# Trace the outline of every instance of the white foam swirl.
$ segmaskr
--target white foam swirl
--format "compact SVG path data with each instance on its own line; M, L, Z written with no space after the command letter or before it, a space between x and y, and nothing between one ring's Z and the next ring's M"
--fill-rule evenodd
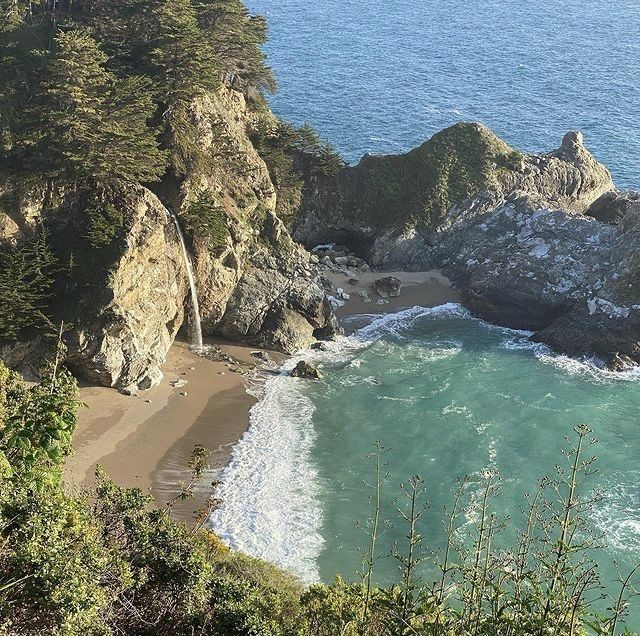
M232 548L273 562L295 573L306 582L318 581L316 560L324 542L318 531L321 523L321 513L317 493L317 475L310 458L310 452L315 437L312 423L313 403L298 390L298 381L282 373L266 381L259 391L260 401L251 409L249 429L234 448L231 461L222 474L222 484L216 493L223 501L223 505L213 513L209 521L210 527ZM296 360L290 360L285 368L289 368Z
M603 371L592 361L581 361L555 354L547 346L529 341L530 333L491 325L474 317L459 304L450 303L432 308L414 307L392 314L360 316L372 320L351 335L327 344L325 350L307 350L287 362L279 373L251 391L260 401L251 409L249 430L234 448L231 461L222 474L223 484L216 494L223 499L223 504L211 517L210 526L233 548L271 561L294 572L306 582L318 581L317 559L322 549L322 507L317 473L312 460L312 450L315 438L313 423L314 405L304 392L309 385L305 381L289 377L288 372L301 358L324 367L358 367L357 354L382 338L403 340L417 321L424 319L457 319L477 321L492 331L498 330L503 336L498 346L512 350L529 350L543 363L556 365L569 373L587 374L596 381L604 379L640 379L640 368L622 374ZM458 354L464 346L460 342L442 341L429 352L436 360ZM620 543L636 536L638 520L632 517L619 527ZM489 448L489 464L495 463L496 447L494 442Z

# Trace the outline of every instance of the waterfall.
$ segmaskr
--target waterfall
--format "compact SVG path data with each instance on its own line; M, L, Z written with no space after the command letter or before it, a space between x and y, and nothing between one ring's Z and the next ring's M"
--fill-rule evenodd
M203 342L200 313L199 306L196 283L190 258L187 249L183 233L176 215L168 208L168 212L174 224L178 234L183 254L183 258L186 268L188 276L190 289L192 314L191 335L191 345L194 350L201 351L203 347Z

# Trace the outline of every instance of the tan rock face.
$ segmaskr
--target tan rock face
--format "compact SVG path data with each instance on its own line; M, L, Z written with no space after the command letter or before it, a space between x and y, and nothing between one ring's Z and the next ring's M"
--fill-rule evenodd
M140 187L128 192L127 202L118 201L132 221L122 252L106 278L95 283L107 292L99 295L107 300L95 307L95 315L88 320L80 322L74 330L66 335L69 352L69 364L82 376L95 383L121 388L148 388L158 383L162 377L160 368L184 318L184 303L187 293L186 271L175 228L165 208L155 196L146 189Z
M67 325L64 338L68 348L68 364L77 374L90 382L130 391L147 388L161 381L161 368L168 350L185 319L185 307L190 302L186 270L177 233L166 206L170 206L181 221L194 267L204 332L290 352L308 344L317 336L330 337L338 326L309 266L309 253L294 243L276 213L276 194L266 166L254 148L247 132L255 115L241 94L224 88L218 94L193 104L192 114L200 132L199 147L207 158L206 169L178 183L165 181L157 187L163 202L143 186L120 185L79 196L69 195L55 213L56 241L64 244L67 237L73 238L74 248L63 248L67 259L76 247L84 252L81 276L73 277L57 300L59 317ZM121 212L127 227L115 245L92 252L83 241L87 215L96 198ZM187 212L193 200L205 190L224 217L225 239L214 243L202 233L190 231ZM20 237L42 214L37 204L14 206L4 223L0 240ZM0 350L0 355L17 368L33 371L43 348L18 343Z
M203 100L195 105L195 116L200 123L202 149L211 154L214 163L205 175L190 179L183 184L180 208L184 210L197 191L208 190L224 212L230 234L225 244L214 249L200 238L194 237L193 248L204 332L229 338L247 341L290 353L312 342L316 335L330 334L338 327L309 267L309 255L304 249L294 243L282 221L276 215L276 194L267 167L251 143L248 132L256 115L249 108L242 93L223 88L216 96ZM296 301L300 287L310 291L303 303Z

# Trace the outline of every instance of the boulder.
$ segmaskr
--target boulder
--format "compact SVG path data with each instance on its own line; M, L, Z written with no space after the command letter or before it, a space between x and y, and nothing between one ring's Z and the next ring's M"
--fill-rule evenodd
M402 285L402 281L398 278L393 276L387 276L376 280L374 284L376 292L381 298L399 297Z
M365 303L371 303L372 301L367 290L363 289L361 289L354 292L353 296L358 299Z
M290 374L293 377L308 379L318 380L322 379L321 373L313 365L303 360L299 361Z
M604 194L595 201L587 210L585 214L596 219L601 222L616 225L622 220L630 208L640 200L640 193L632 191L623 191L621 192L613 190Z

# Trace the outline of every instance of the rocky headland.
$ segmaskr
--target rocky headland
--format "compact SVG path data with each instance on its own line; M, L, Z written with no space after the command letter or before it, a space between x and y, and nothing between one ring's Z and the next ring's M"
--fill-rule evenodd
M293 237L310 247L319 244L340 243L372 267L384 270L424 271L438 268L455 283L464 304L479 316L494 323L535 332L533 338L569 355L598 357L613 370L640 363L640 205L638 193L616 191L609 172L586 150L581 133L568 133L557 150L541 155L525 155L512 149L479 124L459 124L438 134L419 148L404 155L383 157L365 156L357 166L345 167L335 179L323 181L305 200L293 228Z
M132 392L159 384L166 355L180 329L188 323L190 300L186 266L174 220L184 228L196 282L203 333L291 354L318 339L333 337L339 330L333 310L343 303L325 274L338 271L357 277L370 270L425 272L439 269L452 281L463 303L479 316L497 324L534 331L534 338L570 355L597 356L613 369L640 363L640 194L616 191L609 172L586 150L580 133L568 133L557 150L541 155L525 155L511 148L480 124L457 124L404 155L381 157L365 156L359 164L301 184L294 197L278 181L253 140L258 117L264 119L240 92L224 86L215 94L194 102L190 115L199 132L199 151L211 157L205 170L178 180L169 176L154 188L118 182L89 189L36 191L18 183L2 192L0 246L10 256L38 229L45 228L57 265L51 324L62 325L67 365L88 382ZM10 366L34 376L56 339L34 331L1 346L0 355ZM363 303L400 294L399 282L390 278L356 294ZM192 212L204 198L210 203L204 221ZM106 216L109 232L99 230ZM341 244L337 252L326 245Z
M1 192L0 252L15 260L18 250L44 227L56 266L49 334L45 338L39 329L0 345L0 358L29 376L35 376L44 358L51 355L56 327L62 323L67 365L83 380L132 392L157 385L162 377L161 367L178 332L188 321L190 302L187 271L172 213L184 228L197 285L203 333L290 353L336 331L337 324L323 290L316 282L308 251L292 240L286 227L275 213L277 196L267 167L250 138L259 118L276 119L263 107L249 106L242 92L223 86L214 95L194 101L190 115L198 131L198 152L208 158L205 169L177 180L168 176L152 189L138 184L113 183L79 191L34 191L24 184L16 183ZM197 216L192 210L206 200L205 215Z

